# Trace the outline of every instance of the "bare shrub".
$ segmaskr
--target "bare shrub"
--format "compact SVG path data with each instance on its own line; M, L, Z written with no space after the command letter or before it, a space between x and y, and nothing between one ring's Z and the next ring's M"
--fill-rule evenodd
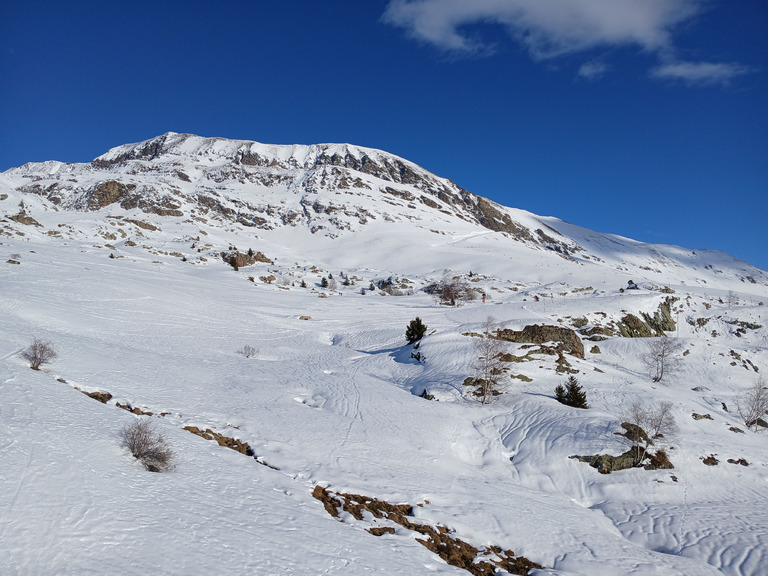
M58 357L58 354L51 343L38 338L34 338L32 343L28 347L22 354L23 357L30 362L30 367L35 370L39 370L39 367L43 364L49 363Z
M133 456L141 462L145 469L151 472L162 472L172 470L175 465L175 452L164 435L156 430L153 422L148 419L138 419L126 425L120 430L119 435L121 446L129 450Z
M647 339L647 351L641 357L642 361L645 363L649 370L649 374L654 382L660 382L665 376L673 373L679 369L681 358L679 354L683 347L683 343L676 338L670 337L659 337Z
M391 296L409 296L413 294L413 290L410 288L405 289L390 285L382 286L381 290L385 293Z
M737 401L737 411L746 426L751 429L756 431L761 425L761 421L765 424L764 416L768 410L768 388L765 387L763 378L761 375L752 387L742 394Z
M252 358L257 356L260 351L256 348L249 345L245 345L236 351L237 353L242 355L246 358Z
M436 282L425 288L426 292L433 295L439 303L447 305L458 306L467 301L474 300L478 297L477 291L470 286L469 282L460 276L454 276L450 270L445 270L440 281Z
M494 336L494 332L498 330L495 319L489 315L483 323L482 332L482 337L475 340L475 352L478 358L472 365L474 376L473 384L478 387L476 393L482 403L487 404L491 402L494 396L500 393L497 388L504 370L504 366L501 357L505 350L505 343Z
M624 433L619 433L631 447L631 451L635 466L639 466L646 458L650 446L669 442L675 438L678 432L678 428L672 413L672 403L663 401L653 405L637 397L630 405L622 417Z

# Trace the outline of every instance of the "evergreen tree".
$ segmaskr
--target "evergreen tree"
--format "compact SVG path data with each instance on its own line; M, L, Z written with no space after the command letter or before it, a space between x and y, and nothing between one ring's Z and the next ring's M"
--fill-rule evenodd
M324 275L321 280L321 285L323 288L327 288L328 286L328 277L327 279Z
M575 377L572 375L567 379L565 388L560 383L555 390L555 396L558 401L569 406L584 409L588 408L586 393L585 393Z
M427 330L427 326L423 324L423 323L419 317L417 317L410 322L406 330L405 336L408 344L412 344L418 341L423 337Z

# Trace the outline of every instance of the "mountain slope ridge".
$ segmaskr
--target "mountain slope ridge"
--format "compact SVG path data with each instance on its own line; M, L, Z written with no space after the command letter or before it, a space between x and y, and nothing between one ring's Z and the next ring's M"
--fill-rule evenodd
M600 265L654 282L674 270L694 271L680 281L718 286L724 278L740 282L768 284L768 273L715 250L689 250L674 246L647 244L614 235L590 231L553 217L542 217L523 210L503 206L468 191L404 159L384 151L347 144L275 145L170 132L141 142L117 146L88 163L70 164L54 162L32 163L0 173L0 186L17 192L31 210L34 198L45 200L42 210L108 211L112 215L152 217L155 228L172 221L193 231L201 225L236 226L247 234L265 237L282 228L306 228L313 236L337 239L352 234L372 233L371 224L386 224L375 233L385 233L397 222L451 238L471 238L487 231L498 235L500 244L516 254L518 247L554 253L566 261ZM12 203L2 203L3 210L12 209Z

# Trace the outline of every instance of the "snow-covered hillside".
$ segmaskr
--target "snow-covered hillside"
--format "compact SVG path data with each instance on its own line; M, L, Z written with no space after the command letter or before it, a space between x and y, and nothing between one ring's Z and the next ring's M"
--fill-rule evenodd
M496 560L507 549L542 566L531 575L756 575L768 573L767 435L748 429L736 410L739 401L768 368L768 273L719 252L638 243L491 203L394 155L348 145L274 146L170 133L143 143L116 148L89 164L34 163L0 174L0 574L329 574L466 574L419 543L425 535L391 519L344 512L335 520L316 497L319 487L413 507L408 522L443 530ZM669 401L680 433L663 443L674 469L627 469L604 474L570 456L624 453L620 423L638 397L650 407ZM521 332L525 326L551 325L573 334L585 353L553 349L556 343L505 342L501 394L482 405L463 382L475 373L480 335L489 316L495 328ZM119 430L136 419L149 419L167 436L177 454L177 467L169 473L149 473L120 446ZM653 337L628 337L639 326L680 341L679 368L654 384L641 358ZM477 299L443 305L425 288L454 279L472 289ZM554 400L555 387L574 375L585 390L590 409L571 408ZM60 356L35 372L22 354L35 336L52 342ZM245 455L189 432L190 426L249 443L252 455ZM405 342L405 328L417 316L428 326L417 350ZM224 261L237 253L244 259L237 270ZM81 392L110 394L103 404ZM246 345L257 349L252 359L238 352ZM248 249L265 257L250 264ZM366 530L389 528L377 538Z

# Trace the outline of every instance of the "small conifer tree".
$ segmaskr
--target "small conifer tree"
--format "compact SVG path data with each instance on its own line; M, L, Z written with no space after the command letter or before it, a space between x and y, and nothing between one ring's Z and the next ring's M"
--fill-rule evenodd
M328 278L324 276L321 280L321 285L323 288L327 288L328 286Z
M406 330L405 336L408 344L412 344L418 341L423 337L427 330L427 326L423 323L419 317L417 317L410 322Z
M558 385L555 390L556 399L560 402L569 406L573 407L586 409L588 406L585 393L575 377L572 375L567 378L566 386Z

